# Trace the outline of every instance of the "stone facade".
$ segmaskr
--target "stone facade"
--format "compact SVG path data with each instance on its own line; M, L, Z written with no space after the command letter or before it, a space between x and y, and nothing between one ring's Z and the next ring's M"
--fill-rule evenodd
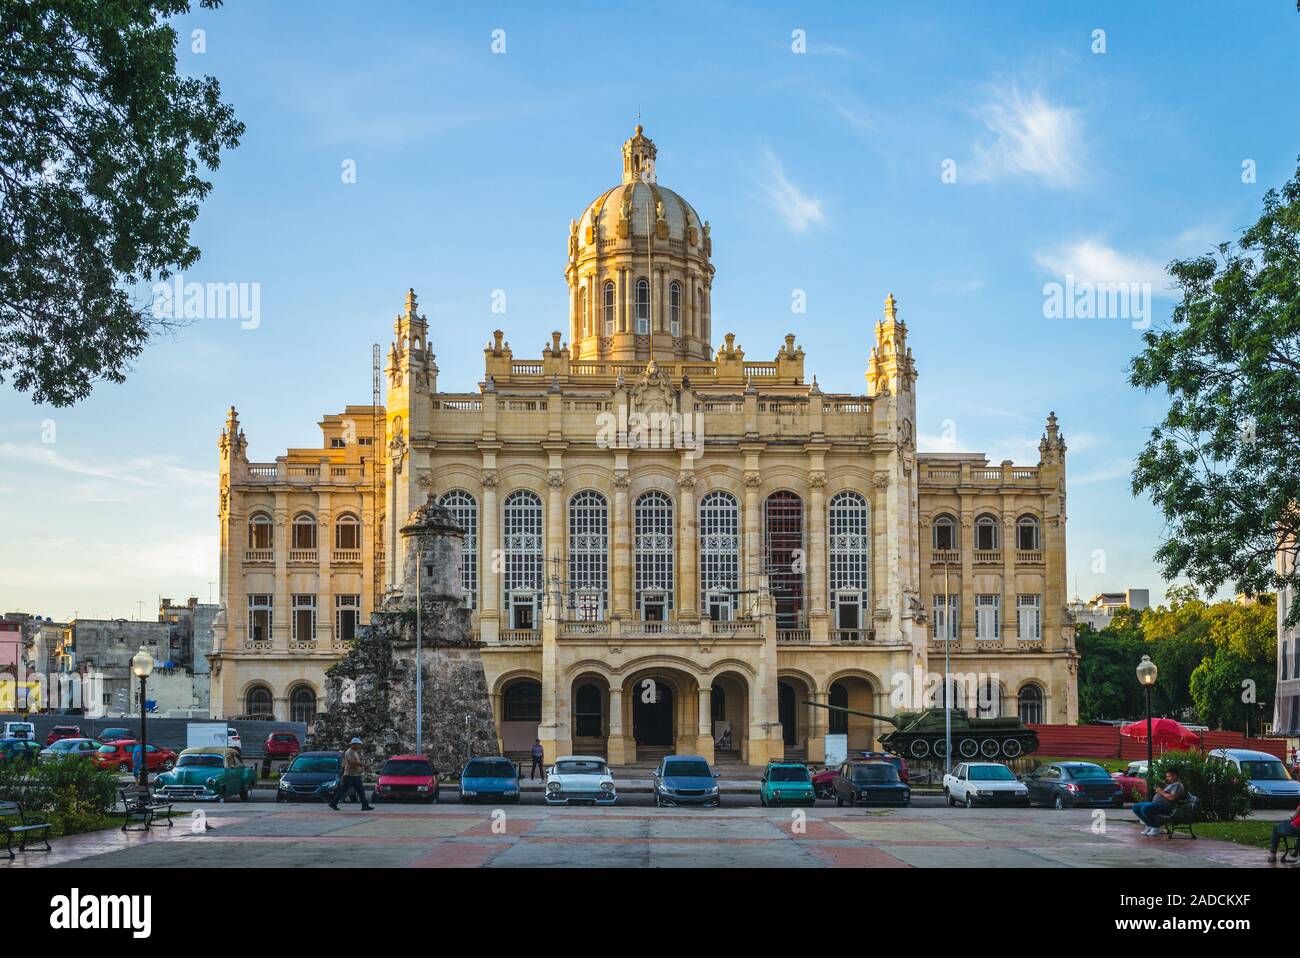
M616 764L674 749L757 764L785 754L820 760L827 731L847 731L851 747L869 747L889 727L866 718L843 720L807 703L831 703L879 713L915 705L950 651L958 705L1045 722L1076 721L1075 653L1065 590L1065 442L1052 414L1033 465L990 464L984 456L916 451L916 366L894 296L864 342L865 393L823 393L792 333L767 361L750 358L730 331L714 352L711 326L712 232L687 202L657 183L654 146L639 128L623 147L623 182L599 195L569 227L566 278L570 289L568 335L553 331L539 359L517 359L499 329L484 348L484 377L474 393L439 392L428 321L411 290L396 322L388 362L379 477L357 447L335 448L338 417L327 417L325 450L292 450L273 464L251 465L233 409L221 442L222 599L226 610L213 657L215 698L229 715L247 711L249 688L283 708L294 686L317 687L341 648L329 635L299 650L279 612L295 592L312 590L327 608L345 570L324 551L295 559L293 521L314 521L324 537L344 507L362 517L366 544L356 588L404 585L409 574L388 544L399 539L395 523L433 496L467 531L463 580L504 752L519 752L540 736L549 758L568 751L602 753ZM277 617L271 635L252 642L247 625L254 593L273 596Z
M1277 593L1278 670L1273 721L1273 734L1294 739L1300 738L1300 628L1285 625L1285 621L1295 597L1294 590L1287 586ZM1294 568L1296 552L1293 546L1279 549L1277 559L1279 573L1289 575Z

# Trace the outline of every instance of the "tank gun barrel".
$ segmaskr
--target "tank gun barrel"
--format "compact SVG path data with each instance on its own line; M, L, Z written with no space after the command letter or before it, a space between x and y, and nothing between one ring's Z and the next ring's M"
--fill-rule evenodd
M869 712L852 709L845 707L810 701L805 701L804 704L825 709L863 717L867 717L887 722L897 728L901 728L900 723L896 721L893 717Z

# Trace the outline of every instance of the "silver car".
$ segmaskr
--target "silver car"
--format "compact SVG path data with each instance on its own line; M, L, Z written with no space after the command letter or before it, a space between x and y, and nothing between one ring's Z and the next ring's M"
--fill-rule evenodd
M1291 778L1281 760L1269 753L1245 749L1215 749L1208 754L1210 758L1224 761L1236 767L1247 780L1251 803L1256 807L1267 807L1293 809L1300 805L1300 783Z
M40 761L51 761L72 758L91 758L102 745L98 740L87 738L69 738L58 740L40 751L39 755Z

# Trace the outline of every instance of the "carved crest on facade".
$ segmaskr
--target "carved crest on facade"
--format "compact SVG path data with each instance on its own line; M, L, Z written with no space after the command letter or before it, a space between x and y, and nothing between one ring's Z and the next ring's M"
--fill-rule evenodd
M631 398L637 412L645 413L666 413L675 411L677 392L669 379L653 359L648 362L643 374L631 390Z

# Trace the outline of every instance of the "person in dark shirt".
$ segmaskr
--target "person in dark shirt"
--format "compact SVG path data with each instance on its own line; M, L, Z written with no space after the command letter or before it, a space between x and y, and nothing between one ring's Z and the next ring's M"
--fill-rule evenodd
M1150 837L1160 833L1162 823L1173 811L1176 805L1186 797L1186 789L1176 771L1170 769L1165 772L1165 787L1157 788L1151 801L1134 804L1133 812L1145 826L1142 835Z
M536 777L535 773L545 777L545 772L543 767L544 751L539 739L536 739L531 749L532 764L530 770L530 780Z

